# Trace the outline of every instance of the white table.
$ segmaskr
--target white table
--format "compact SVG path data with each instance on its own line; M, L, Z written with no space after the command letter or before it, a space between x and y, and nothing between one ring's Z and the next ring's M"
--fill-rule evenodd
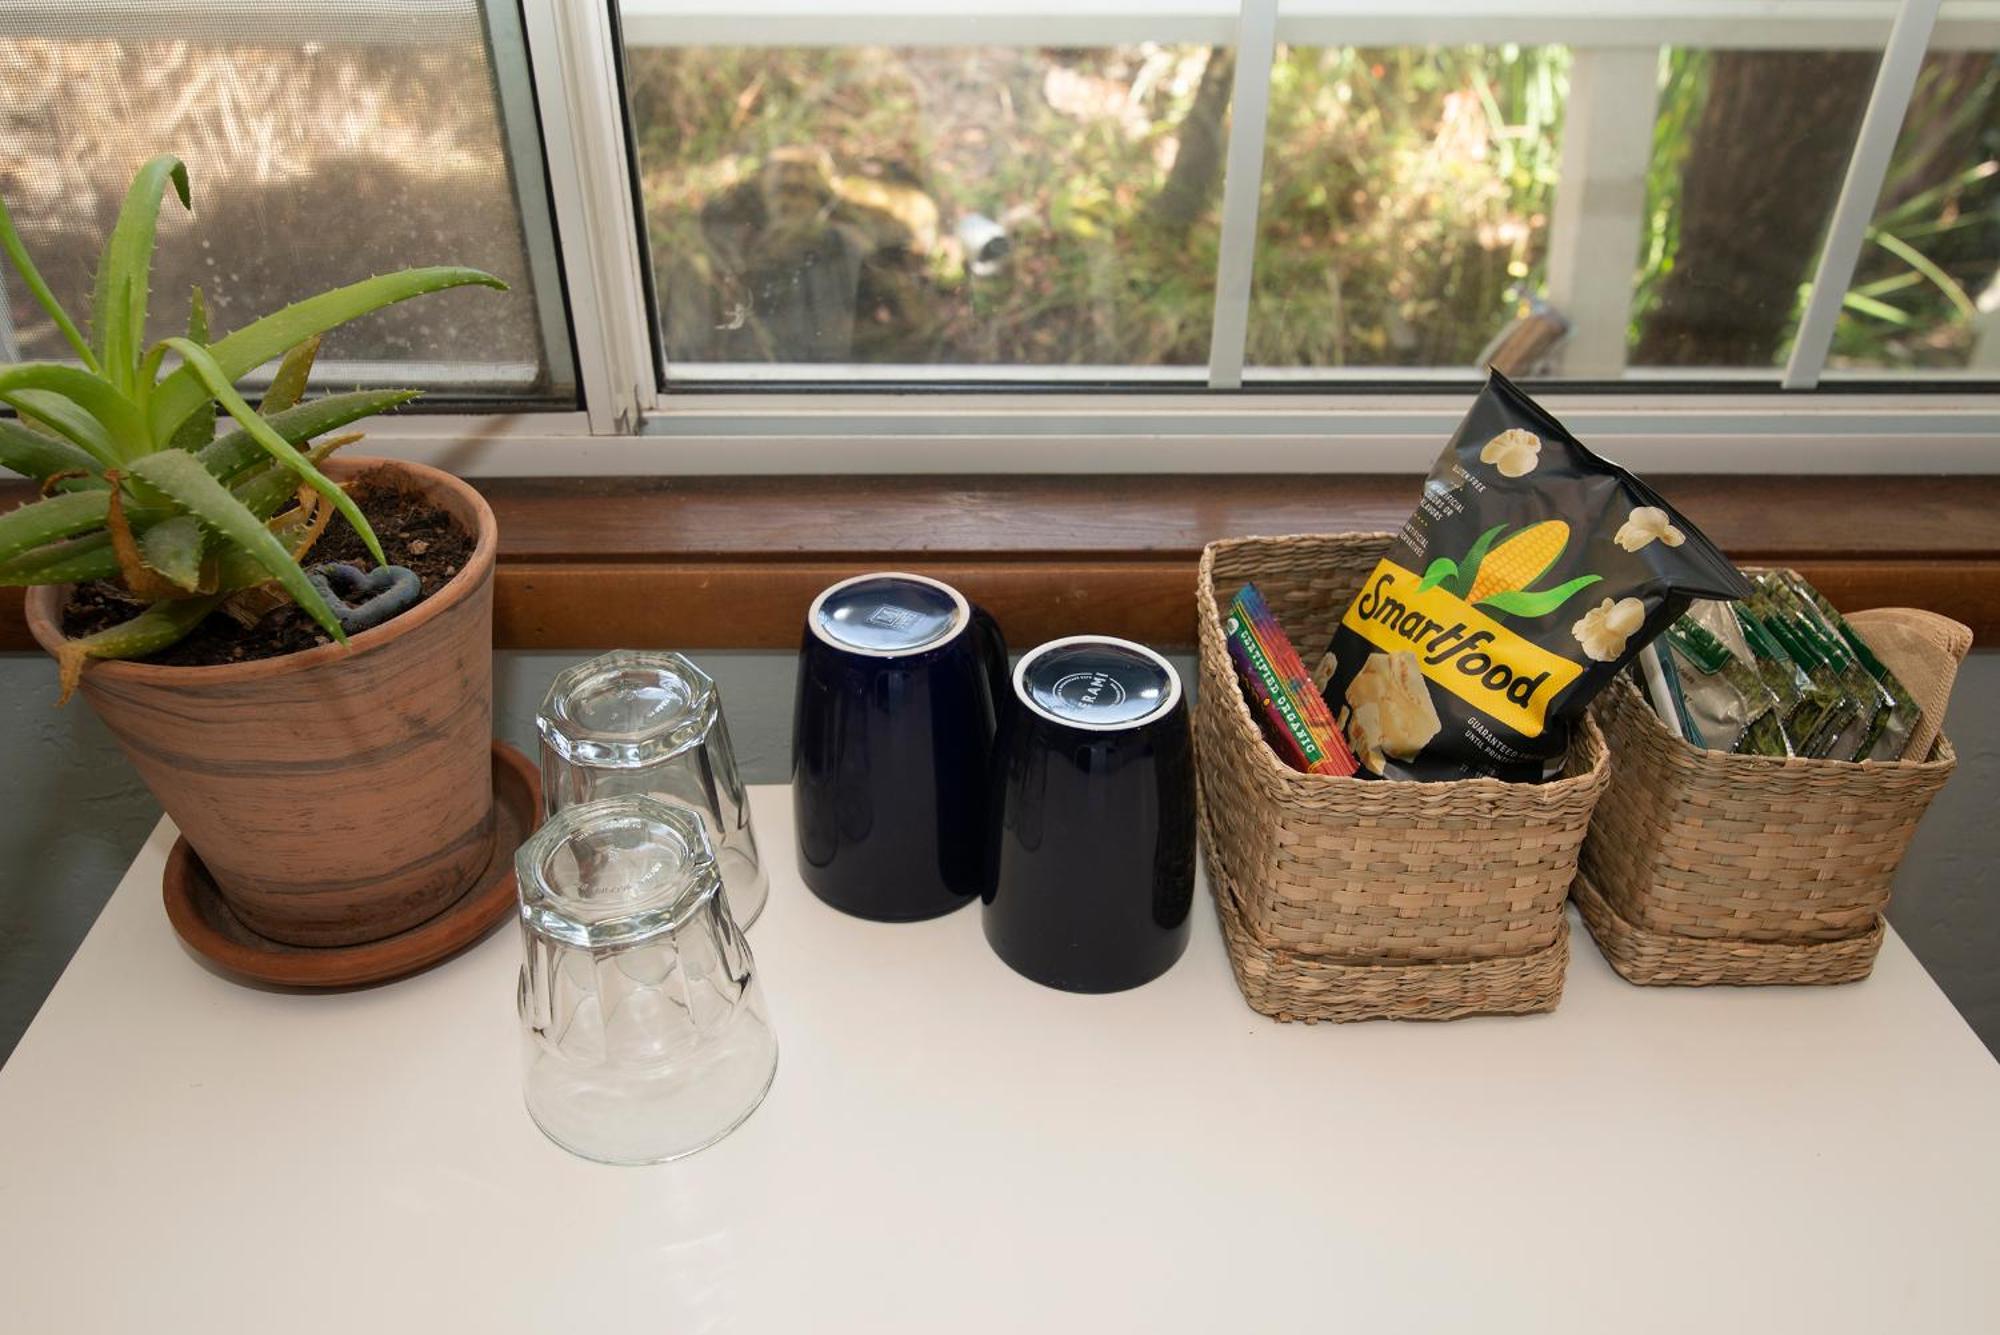
M845 918L808 896L791 870L790 811L783 788L755 791L755 818L774 870L770 907L750 936L781 1033L778 1079L764 1107L723 1144L674 1166L619 1170L574 1160L541 1138L519 1103L513 988L519 945L510 926L448 965L393 985L329 996L255 991L211 974L172 937L157 891L171 827L156 830L0 1078L0 1328L25 1335L137 1332L801 1332L1731 1331L1994 1332L2000 1320L2000 1070L1892 933L1871 981L1839 989L1643 990L1618 981L1579 928L1563 1006L1552 1016L1426 1024L1279 1026L1249 1011L1236 993L1204 891L1188 956L1160 982L1121 996L1066 996L1018 979L986 951L974 910L923 925L883 926Z

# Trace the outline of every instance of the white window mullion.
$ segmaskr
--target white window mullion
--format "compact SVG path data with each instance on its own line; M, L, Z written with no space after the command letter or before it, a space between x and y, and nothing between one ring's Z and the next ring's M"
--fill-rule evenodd
M1866 229L1872 219L1939 11L1941 0L1904 0L1891 29L1819 261L1782 382L1786 389L1815 388L1828 356L1836 323L1860 256Z
M632 433L657 396L650 326L646 311L643 239L638 234L626 148L615 34L608 6L598 0L523 0L523 13L534 75L585 404L594 435Z
M507 147L507 166L523 230L525 255L534 289L543 360L551 389L568 394L576 389L573 355L562 299L563 289L548 198L543 184L547 175L531 78L511 76L531 70L519 3L514 0L482 0L486 29L495 75L497 109ZM527 383L533 384L533 368Z
M1235 389L1242 385L1260 199L1272 66L1275 56L1278 0L1242 0L1238 23L1209 364L1208 384L1211 389Z
M1548 238L1548 290L1550 303L1569 321L1570 333L1560 352L1560 370L1574 377L1615 378L1626 368L1627 337L1644 219L1646 177L1652 152L1657 103L1659 52L1656 47L1579 49L1574 52L1564 113L1560 167Z

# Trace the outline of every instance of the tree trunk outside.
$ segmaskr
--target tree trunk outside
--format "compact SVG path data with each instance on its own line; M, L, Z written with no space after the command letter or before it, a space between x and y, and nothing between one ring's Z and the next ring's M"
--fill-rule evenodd
M1643 319L1632 363L1644 366L1770 366L1792 332L1800 285L1811 277L1873 80L1878 57L1864 52L1717 52L1712 58L1709 87L1682 175L1679 244L1656 305Z
M1178 149L1167 179L1148 207L1150 219L1168 235L1184 239L1196 221L1215 198L1223 168L1226 146L1225 119L1233 93L1234 52L1231 48L1211 47L1195 96L1178 131Z

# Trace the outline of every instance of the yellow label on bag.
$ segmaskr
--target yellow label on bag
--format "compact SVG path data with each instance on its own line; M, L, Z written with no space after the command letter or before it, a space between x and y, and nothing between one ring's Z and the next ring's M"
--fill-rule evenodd
M1543 734L1549 702L1580 676L1584 665L1548 652L1439 586L1419 591L1421 577L1384 558L1369 577L1343 619L1343 625L1385 651L1415 652L1422 675L1483 713L1529 739Z

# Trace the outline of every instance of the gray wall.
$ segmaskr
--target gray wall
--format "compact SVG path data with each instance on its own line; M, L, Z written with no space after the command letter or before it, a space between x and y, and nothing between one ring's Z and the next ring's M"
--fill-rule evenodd
M159 811L85 705L54 709L54 665L38 655L0 656L0 961L0 1059L4 1061L155 821ZM1900 879L1890 917L1989 1047L2000 1053L2000 905L1992 891L1992 870L2000 858L2000 823L1992 816L2000 780L2000 653L1975 655L1960 677L1947 727L1959 752L1959 771L1932 808ZM781 781L786 772L793 663L790 653L707 653L700 659L720 683L740 764L750 782ZM576 655L508 652L498 656L496 708L503 736L532 749L532 713L553 674ZM1192 681L1191 664L1183 657L1176 665Z

